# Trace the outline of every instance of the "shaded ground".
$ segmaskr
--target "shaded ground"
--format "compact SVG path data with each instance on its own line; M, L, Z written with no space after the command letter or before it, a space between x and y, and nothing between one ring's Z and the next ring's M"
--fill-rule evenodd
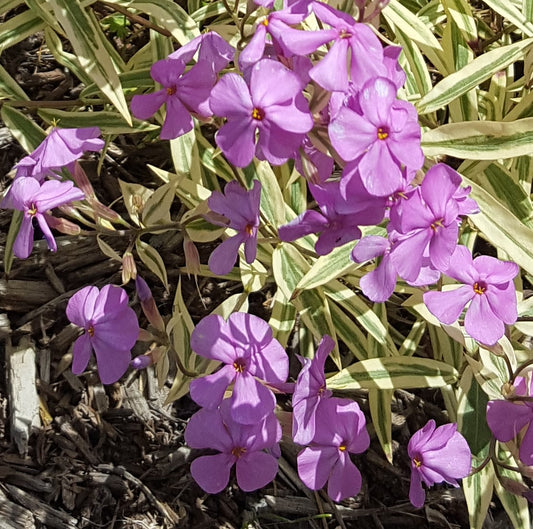
M394 466L389 465L372 430L370 451L354 459L363 474L363 488L359 496L334 506L323 493L308 491L297 477L295 459L298 449L289 442L283 442L279 476L267 488L252 494L243 494L234 484L217 496L206 495L196 486L187 469L195 454L183 444L183 433L187 420L197 408L187 397L167 407L162 406L168 386L160 391L152 371L128 373L120 383L103 388L93 368L81 377L72 376L68 348L78 334L63 314L70 295L85 285L121 284L120 264L102 255L94 238L58 237L59 251L51 254L41 240L28 260L15 262L9 280L0 274L0 361L6 366L6 342L16 346L25 335L31 338L38 366L35 385L40 401L40 428L36 428L22 454L11 440L7 369L0 376L0 528L156 528L163 527L226 528L326 528L469 527L466 507L460 489L436 488L429 493L426 509L417 511L408 503L409 465L405 451L409 436L432 417L439 423L447 422L439 392L397 392L393 408ZM43 39L38 35L2 55L2 64L35 100L75 99L80 86L41 49ZM109 204L120 195L116 177L150 186L146 162L168 169L170 156L165 147L134 145L132 138L118 138L110 150L100 177L89 163L87 170L103 203ZM179 270L184 264L180 235L153 236L150 242L159 250L168 267L169 281L173 289L181 275L186 303L195 323L230 295L240 290L236 283L200 279L198 286ZM0 191L8 184L7 173L24 152L5 128L0 128ZM170 316L173 290L166 294L156 278L139 266L141 274L148 280L163 316ZM266 300L273 288L272 284L251 300L251 312L268 318ZM486 528L508 528L507 518L498 504L493 506ZM12 212L0 210L0 262ZM363 392L355 397L368 416L368 403ZM127 242L114 241L116 251L125 250ZM201 248L204 264L212 248ZM135 300L133 287L126 286L131 300ZM138 304L134 301L133 307L143 322Z

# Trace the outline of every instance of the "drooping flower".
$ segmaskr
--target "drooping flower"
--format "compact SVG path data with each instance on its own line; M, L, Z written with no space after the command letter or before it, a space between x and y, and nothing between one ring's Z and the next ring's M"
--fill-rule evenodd
M465 477L470 473L471 463L471 451L465 438L458 432L456 424L447 424L436 428L435 420L430 420L426 425L412 436L408 444L408 454L411 460L411 480L409 496L411 503L417 508L421 508L425 500L425 492L422 486L422 481L429 487L444 481L453 486L458 487L457 480Z
M217 275L224 275L230 272L236 260L240 246L243 242L246 261L251 264L255 259L257 250L257 230L260 224L260 215L259 211L261 190L261 183L255 179L252 189L248 191L244 189L235 181L230 182L225 186L224 194L214 191L208 200L208 206L215 213L224 217L227 221L220 221L212 217L208 217L213 224L229 227L237 231L237 234L223 241L211 254L208 263L210 270Z
M131 349L137 340L139 333L139 327L136 314L128 305L128 296L122 288L111 285L106 285L100 290L94 286L85 287L77 292L70 298L66 310L67 317L74 324L84 329L84 333L74 342L72 370L74 374L81 374L86 368L93 350L95 354L99 375L103 384L111 384L115 382L127 371L131 358Z
M298 76L280 63L270 59L262 59L251 68L248 84L241 76L232 73L224 75L212 90L210 101L211 109L215 115L227 118L226 122L216 134L216 142L230 163L238 167L246 167L256 154L259 159L265 159L274 165L281 165L294 156L305 136L313 126L313 120L301 91L301 84Z
M445 273L464 284L457 289L443 292L433 291L424 293L424 302L428 308L442 323L449 325L456 321L467 304L471 302L466 312L464 322L465 328L469 335L483 344L493 345L502 337L505 331L505 324L511 325L517 320L517 303L513 279L518 273L519 269L515 262L504 262L489 256L480 256L474 259L468 249L463 246L457 246L450 260L448 268Z
M321 426L315 429L315 434L310 446L301 451L297 457L298 473L304 484L312 490L319 490L328 481L328 494L331 499L338 502L348 497L356 495L360 491L362 483L361 474L350 458L349 453L362 453L369 447L370 440L366 427L366 421L363 413L356 402L350 400L332 397L321 402L316 415L316 424Z
M424 156L420 146L421 132L416 111L411 104L396 99L396 86L388 78L376 77L367 82L357 96L361 114L347 107L340 108L328 128L332 145L346 163L356 159L363 184L370 194L378 196L389 196L403 186L402 164L412 169L418 169L423 165Z
M226 321L218 315L210 315L202 319L195 328L191 336L191 347L194 352L209 359L220 361L224 364L220 370L210 375L193 380L190 385L191 398L201 406L212 409L219 406L229 385L234 384L233 392L229 401L232 418L237 422L243 424L254 424L265 418L275 407L275 395L259 380L276 385L284 383L288 375L288 358L282 346L272 335L272 330L265 321L254 315L243 313L232 313Z
M313 359L299 357L303 366L298 376L294 390L292 401L293 412L292 433L294 442L303 445L308 444L315 435L316 427L316 415L319 404L331 396L332 392L326 388L324 369L326 359L335 346L333 339L325 334L319 345Z
M54 171L68 166L81 157L85 151L98 151L102 149L105 143L100 137L100 131L98 127L82 128L61 128L53 127L50 133L32 153L18 162L16 166L16 176L31 177L41 181L47 176L55 176Z
M8 193L2 201L0 207L18 210L24 213L20 228L13 246L13 252L18 258L25 259L30 255L33 248L34 238L34 231L33 220L36 220L51 250L56 251L57 245L49 226L49 218L48 211L56 207L78 200L83 200L84 196L82 191L74 187L72 182L61 182L57 180L52 180L41 183L36 179L31 177L18 177L14 181Z
M279 465L274 454L281 436L281 427L274 414L268 414L264 419L248 425L236 422L232 416L230 403L227 399L222 401L219 409L202 409L191 417L185 432L186 443L193 448L218 450L219 454L200 456L191 463L191 474L202 489L211 494L215 494L223 490L228 485L231 469L235 464L237 483L241 489L248 492L263 487L275 478Z
M524 464L529 466L533 465L533 402L527 401L492 400L487 403L486 417L488 425L496 439L501 442L508 442L514 439L525 429L525 432L520 442L519 457ZM533 382L527 382L526 378L522 377L517 377L513 383L512 392L512 396L532 396L531 387Z

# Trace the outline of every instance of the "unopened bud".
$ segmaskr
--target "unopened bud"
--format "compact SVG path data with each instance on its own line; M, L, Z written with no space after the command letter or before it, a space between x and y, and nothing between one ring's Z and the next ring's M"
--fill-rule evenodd
M95 216L111 221L118 221L122 219L119 214L101 203L96 199L90 199L89 203L93 210Z
M93 188L85 172L79 163L75 161L74 166L72 171L72 175L73 179L77 186L79 188L83 191L87 198L94 197L96 196Z
M148 354L141 355L134 358L131 362L131 367L138 370L144 369L148 367L153 364L153 361L150 353L146 353Z
M136 277L136 287L142 310L151 325L160 332L165 333L165 325L157 307L150 289L146 281L139 276Z
M51 228L55 229L61 233L68 235L77 235L81 232L81 228L77 225L66 219L53 217L53 216L45 213L45 216L47 223Z
M150 289L148 285L144 279L139 275L135 279L135 285L139 299L142 303L146 301L153 297Z
M518 496L523 496L527 494L530 495L531 493L530 489L522 483L511 479L504 476L498 478L501 484L505 489L514 494Z
M191 239L185 234L183 243L185 259L185 267L189 276L192 274L196 276L200 273L200 259L197 247Z
M122 258L122 280L123 284L127 284L131 279L135 279L137 275L137 270L136 266L135 261L131 252L126 250Z

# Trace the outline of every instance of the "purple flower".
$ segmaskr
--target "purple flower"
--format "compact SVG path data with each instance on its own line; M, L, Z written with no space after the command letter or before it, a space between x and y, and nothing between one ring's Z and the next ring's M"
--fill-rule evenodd
M519 433L527 426L520 443L519 458L524 464L529 466L533 465L533 428L531 424L533 420L533 402L525 401L521 402L506 400L496 400L487 402L487 407L486 416L488 425L496 439L501 442L508 442L516 438ZM529 393L525 377L517 377L513 384L513 396L531 396L531 381L529 384Z
M364 188L347 190L342 181L324 183L319 186L310 184L309 187L322 213L311 210L305 212L287 224L279 228L279 236L282 241L288 242L312 233L321 233L314 248L319 255L326 255L335 248L362 236L358 225L370 225L378 223L382 220L385 210L385 202L369 195Z
M463 191L460 187L461 179L460 175L445 164L440 163L433 166L427 173L417 192L410 195L407 200L402 201L402 208L391 210L391 222L388 227L399 232L398 241L391 255L400 277L412 282L419 275L424 256L428 255L432 266L442 272L446 271L451 256L457 244L459 217L465 205Z
M261 59L251 69L249 84L240 76L232 73L224 75L212 90L210 101L211 109L215 115L227 118L226 122L217 133L216 142L229 161L237 167L246 167L256 154L259 159L265 159L275 165L281 165L294 156L305 136L313 126L313 120L301 91L301 83L297 75L278 62L268 59Z
M243 490L249 492L263 487L275 478L278 468L277 459L271 454L277 452L277 444L281 437L281 428L273 413L261 420L246 426L236 422L232 416L228 399L221 403L219 410L202 409L191 417L185 432L185 440L191 447L201 449L214 449L221 453L214 455L202 456L194 460L191 466L191 474L200 487L208 493L214 494L223 490L229 482L231 468L236 464L236 476L239 487Z
M0 207L18 210L24 213L20 228L13 246L13 252L18 258L25 259L30 255L33 248L34 236L33 220L36 220L51 250L56 252L57 246L49 225L47 211L70 202L85 199L82 191L74 187L72 182L63 182L52 180L41 183L36 179L31 177L17 177L13 183L7 195L0 203Z
M208 100L211 90L216 83L217 75L211 64L207 61L199 62L185 73L186 62L177 58L167 58L152 64L151 75L154 80L163 86L163 89L151 94L137 95L132 98L131 105L131 110L134 116L139 119L148 119L164 104L166 104L166 116L160 135L161 139L174 139L192 130L193 126L192 112L202 117L211 116Z
M316 427L316 414L319 404L331 396L332 392L326 388L324 369L326 359L335 346L333 339L326 334L321 341L312 360L308 358L298 357L303 365L297 379L292 399L293 414L292 431L294 442L303 445L308 444L315 435Z
M317 31L302 31L286 28L280 36L281 41L288 50L297 55L306 55L313 52L322 45L330 41L334 41L325 57L314 66L310 72L311 78L328 91L343 91L347 89L349 80L347 65L350 49L350 72L352 81L362 78L366 79L379 75L383 67L383 50L379 39L367 25L356 23L352 17L321 2L312 2L313 11L320 20L329 25L333 29Z
M225 364L221 369L213 374L192 381L190 385L190 393L193 400L201 406L212 409L219 406L229 385L234 384L233 392L230 402L231 415L234 420L242 424L255 424L265 418L275 408L275 398L272 392L258 380L276 385L284 383L288 375L288 358L281 344L273 338L271 329L265 321L254 315L243 313L233 313L226 321L218 315L210 315L202 319L195 328L191 336L191 347L197 354L213 360L217 360Z
M29 155L20 160L16 166L16 176L34 177L41 182L45 176L55 176L54 171L71 164L82 156L85 151L100 151L106 142L99 138L100 130L96 127L72 129L68 128L62 129L54 127L50 133L36 149Z
M103 384L111 384L115 382L127 371L131 358L131 349L137 340L139 333L139 327L136 314L128 305L128 296L122 288L111 285L106 285L100 290L94 286L84 287L71 297L66 308L66 315L71 322L85 330L84 334L74 341L72 370L74 374L81 374L87 366L92 351L94 348L99 375Z
M347 107L341 108L329 125L329 134L333 147L345 161L357 160L362 182L370 194L378 196L389 196L403 186L402 164L415 170L422 166L424 158L420 145L421 132L416 111L411 104L396 99L396 85L386 78L379 77L370 80L363 87L357 98L362 115Z
M341 399L332 397L321 402L316 415L316 424L320 426L316 430L311 445L300 452L297 457L298 473L304 484L312 490L319 490L328 480L328 494L331 499L338 502L345 498L356 495L360 491L362 483L361 474L350 458L349 453L361 453L367 449L370 443L365 417L357 403L347 399Z
M333 173L334 164L334 160L329 156L314 146L310 139L307 136L303 141L299 151L300 156L295 157L295 169L311 183L317 185L325 183Z
M425 500L425 492L422 486L422 481L429 487L444 481L453 486L458 487L457 479L462 479L469 474L471 467L471 453L467 441L457 430L457 424L447 424L436 428L435 421L431 419L426 425L412 436L408 444L408 454L411 460L411 480L409 496L411 503L417 508L421 508Z
M244 243L244 252L247 263L251 263L255 260L257 249L257 230L260 224L260 217L259 213L261 189L261 183L255 179L252 190L248 191L244 189L235 181L230 182L225 186L224 194L214 191L208 200L209 208L215 213L224 217L229 220L222 222L212 217L207 217L212 223L229 227L236 230L237 234L223 241L211 254L209 260L209 267L212 272L218 275L225 275L230 272L236 260L240 245Z
M518 274L519 268L514 262L504 262L489 256L480 256L473 260L470 252L465 246L457 246L450 260L446 274L465 285L457 289L443 292L432 291L424 293L424 301L430 312L436 316L442 323L449 325L457 320L467 304L471 302L466 312L464 322L465 328L469 335L483 344L493 345L502 337L505 331L505 324L513 324L517 318L517 303L513 278Z

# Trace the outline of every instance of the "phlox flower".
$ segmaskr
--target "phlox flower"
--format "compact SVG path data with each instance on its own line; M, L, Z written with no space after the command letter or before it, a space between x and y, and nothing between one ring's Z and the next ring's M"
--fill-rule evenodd
M367 25L358 23L349 15L333 8L321 2L312 2L312 8L314 13L322 22L329 25L331 29L316 31L302 31L290 28L286 28L280 36L283 45L295 55L306 55L315 51L323 44L333 41L328 53L311 69L310 75L313 80L328 91L342 91L347 90L349 79L347 64L350 55L350 75L352 81L363 78L367 79L373 76L380 75L380 68L383 62L383 49L378 38Z
M256 424L273 411L276 402L274 395L261 381L275 385L284 383L288 375L288 358L282 346L272 335L272 331L267 322L256 316L238 312L230 315L227 321L217 315L210 315L202 319L197 325L191 335L191 347L194 352L212 360L218 360L224 364L220 370L210 375L193 380L190 385L190 397L198 404L209 409L216 409L220 404L229 385L234 383L233 392L229 404L233 420L241 424Z
M313 126L313 120L301 91L301 82L297 75L280 63L270 59L261 59L250 69L248 82L234 72L224 75L212 90L210 101L211 110L215 115L226 118L226 122L215 135L216 142L230 163L238 167L246 167L256 154L259 159L265 159L274 165L281 165L294 156L305 136Z
M191 112L203 117L211 116L208 101L211 90L216 83L217 75L210 63L206 61L199 62L185 73L186 62L181 59L168 57L153 64L150 72L153 79L164 87L160 90L151 94L137 95L133 97L130 105L132 113L136 118L145 120L151 117L162 105L166 103L166 115L160 135L161 139L174 139L190 131L194 126Z
M102 149L105 143L102 139L98 138L100 131L98 127L82 128L61 128L53 127L50 133L32 153L21 160L16 164L16 176L34 177L41 182L45 176L55 176L54 171L70 165L82 156L85 151L98 151Z
M460 215L465 209L469 209L469 203L465 203L464 190L460 189L461 178L459 174L445 164L439 163L430 168L416 193L411 194L408 199L403 201L401 209L392 210L389 228L396 230L399 234L397 243L391 255L400 277L412 282L419 275L423 262L424 256L428 255L432 266L444 273L448 266L450 258L457 244Z
M210 222L223 226L227 226L236 230L237 234L223 241L211 254L208 263L210 270L217 275L224 275L230 272L236 260L240 245L244 243L245 260L250 264L255 260L257 249L257 230L260 224L260 205L261 183L255 179L252 189L248 191L244 189L235 181L229 182L224 189L224 194L214 191L208 200L208 206L215 213L224 217L228 221L219 221L212 216L208 217Z
M33 220L36 220L51 250L56 252L57 248L56 242L50 228L48 211L56 207L78 200L84 200L84 195L82 191L74 187L72 182L61 182L57 180L52 180L41 183L36 179L31 177L18 177L14 181L9 191L1 202L0 207L22 211L23 216L21 225L13 246L13 252L18 258L25 259L30 255L33 248L34 238L34 231Z
M328 128L332 145L344 161L357 161L362 182L369 193L378 196L389 196L404 186L402 165L416 170L423 165L424 156L420 146L421 132L416 111L411 104L396 99L396 86L389 79L378 77L370 80L364 85L358 95L359 113L347 107L340 108Z
M333 339L325 334L319 345L313 359L298 357L303 365L296 382L292 399L293 414L292 433L294 442L303 445L308 444L315 435L316 427L316 414L319 404L331 396L332 392L326 388L324 369L326 359L335 346Z
M430 487L437 483L445 482L456 487L458 486L457 480L465 477L469 474L471 466L471 453L467 441L457 430L457 424L447 424L436 428L435 420L430 420L426 425L412 436L408 444L408 454L411 460L411 480L409 496L411 503L417 508L421 508L425 500L425 492L422 486L422 482Z
M139 327L136 314L128 305L128 297L124 289L111 285L106 285L100 290L94 286L85 287L74 294L69 300L66 310L66 315L71 322L84 329L84 333L74 342L72 370L74 374L81 374L86 368L93 350L95 354L99 375L103 384L111 384L117 381L126 371L131 359L131 349L137 340L139 333Z
M525 429L525 433L521 439L519 453L519 458L524 464L529 466L533 465L533 429L532 425L533 417L533 402L527 401L495 400L487 402L486 416L488 425L496 439L501 442L508 442L514 439ZM528 383L524 377L517 377L513 384L513 396L531 396L531 382Z
M313 184L318 185L325 183L333 173L334 165L334 159L316 148L307 136L301 144L299 151L300 156L295 157L295 169L308 181Z
M445 273L463 284L459 289L441 292L433 291L424 293L424 301L430 312L436 316L442 323L449 325L457 320L466 305L470 302L465 315L464 322L465 328L469 335L483 344L493 345L502 337L505 331L505 324L513 324L517 318L517 303L513 280L520 270L516 263L504 261L488 256L480 256L474 259L468 249L463 246L457 246L449 262L449 266Z
M350 458L350 453L362 453L368 448L370 441L366 426L365 418L357 403L350 400L332 397L321 402L317 410L315 421L317 425L314 437L310 445L299 453L297 459L298 473L303 483L312 490L319 490L328 481L328 496L336 502L359 493L362 483L361 474Z
M222 401L219 409L203 409L192 416L185 431L185 442L193 448L218 450L218 454L198 457L191 463L191 474L202 489L211 494L215 494L223 490L228 485L231 469L235 464L237 483L242 490L249 492L263 487L275 478L278 468L278 462L273 453L277 452L278 444L281 437L281 427L274 414L270 414L260 421L247 425L236 422L232 416L228 399Z

